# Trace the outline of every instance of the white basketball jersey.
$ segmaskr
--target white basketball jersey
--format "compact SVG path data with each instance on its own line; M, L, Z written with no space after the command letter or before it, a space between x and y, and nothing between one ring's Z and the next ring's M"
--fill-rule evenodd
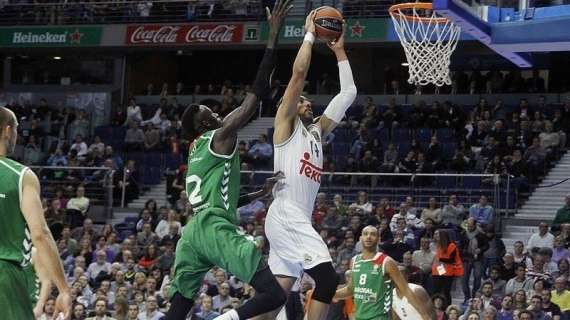
M306 128L298 117L292 134L285 142L275 145L274 160L274 172L282 171L286 177L276 184L273 189L273 196L276 201L285 201L299 207L310 221L315 201L320 185L323 160L323 153L321 139L321 130L319 125L313 124Z

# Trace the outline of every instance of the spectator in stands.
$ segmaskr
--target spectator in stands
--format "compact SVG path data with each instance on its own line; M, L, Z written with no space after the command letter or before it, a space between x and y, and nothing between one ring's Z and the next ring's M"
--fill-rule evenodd
M498 297L502 297L505 293L505 291L506 281L500 278L500 266L498 265L494 265L491 269L489 275L489 280L492 284L493 286L493 293L492 291L493 296Z
M336 210L336 214L337 213L342 216L345 216L348 208L347 207L344 203L343 198L341 194L335 194L333 198L333 203L332 208L333 206Z
M521 241L516 241L513 246L514 250L513 256L515 264L516 263L525 265L527 260L528 256L524 249L524 243Z
M91 152L96 152L100 154L103 154L105 150L105 144L102 142L100 137L99 136L95 136L93 141L91 145L89 146L88 151Z
M108 316L107 315L107 300L104 298L98 298L95 302L95 312L93 317L90 317L85 320L115 320L115 319Z
M148 246L148 245L156 243L158 239L157 235L153 232L152 231L152 227L151 223L147 222L146 221L143 225L142 231L137 234L137 244L144 247Z
M398 157L399 157L398 152L395 146L395 144L391 143L390 142L387 149L384 153L383 164L382 162L381 170L382 172L386 172L391 173L395 171L396 167L396 166L399 162Z
M147 151L153 151L157 150L161 141L160 138L160 132L157 128L157 127L149 123L149 124L146 125L144 135L144 150Z
M252 145L248 152L249 156L254 160L254 164L261 165L266 165L271 159L273 153L273 149L272 145L268 143L266 134L261 134L255 144Z
M129 128L126 132L124 141L125 143L125 149L127 152L132 151L138 151L143 150L145 140L145 136L143 130L139 128L138 123L136 122L130 122Z
M126 120L124 124L124 126L130 125L132 123L139 123L143 120L142 117L142 113L140 107L136 104L136 100L133 98L131 98L128 105L127 110Z
M560 307L552 302L551 300L552 296L552 294L550 290L544 290L542 293L542 311L553 320L560 320L562 316L562 313Z
M48 319L52 319L54 318L55 308L55 299L53 298L48 298L45 303L43 310L43 312L40 318L40 320Z
M71 145L70 150L70 154L74 149L77 153L77 156L80 160L85 158L88 152L88 148L86 143L83 140L83 136L81 135L77 135L76 134L74 143Z
M158 262L159 254L158 250L154 243L150 243L150 244L144 246L144 255L140 258L138 262L138 267L143 268L148 271L149 270Z
M400 208L399 212L392 217L390 224L390 230L396 230L397 226L397 220L402 217L406 219L406 222L409 227L416 228L423 228L423 223L411 210L409 206L406 202L400 203Z
M546 157L546 150L540 145L540 141L538 137L532 138L532 145L527 148L524 154L524 158L526 162L528 167L529 177L531 183L536 183L538 176L544 173L544 168Z
M552 291L552 295L551 302L555 304L560 307L561 310L566 316L570 310L570 291L567 290L567 278L563 277L557 277L554 284L555 290Z
M434 241L436 245L436 253L433 266L432 267L432 273L434 285L434 292L442 294L446 300L445 302L448 306L451 302L451 290L454 277L463 276L463 267L459 251L454 241L451 240L449 236L448 231L444 229L440 229L435 232L434 237Z
M138 232L142 231L144 223L151 223L152 225L152 217L149 210L149 209L144 208L141 213L141 217L137 223L136 225L136 229Z
M33 165L39 163L41 155L41 148L37 141L38 140L34 135L30 136L27 143L24 148L24 163Z
M443 164L442 165L442 160L443 152L442 147L438 140L436 135L431 136L431 140L427 150L425 154L426 158L426 161L429 162L434 171L436 171L442 168Z
M430 219L437 225L439 225L442 221L442 212L434 196L429 198L428 207L424 209L423 209L421 214L421 218L425 225L426 219Z
M162 240L165 236L169 234L172 223L173 224L177 225L178 230L181 230L182 226L180 222L178 220L176 211L172 209L168 210L168 215L167 219L164 219L160 220L156 228L155 227L155 232L158 237L159 240Z
M89 198L85 197L85 187L81 185L76 188L76 196L70 199L67 203L67 214L71 219L70 226L74 227L82 225L90 205L90 201Z
M488 204L488 200L487 196L483 195L480 198L479 203L472 205L469 210L469 216L475 219L479 225L484 226L492 223L494 218L494 208Z
M552 249L554 242L554 237L549 231L549 225L545 222L541 222L539 225L539 232L532 234L528 242L527 246L528 250L532 250L534 248L548 248Z
M415 234L413 229L409 227L406 223L406 219L402 217L398 217L397 222L396 229L391 231L394 233L398 232L402 234L403 236L403 240L410 248L412 250L416 249L417 245L416 244L416 239Z
M98 280L111 274L111 264L107 260L107 254L105 250L100 250L96 252L96 261L90 264L87 270L87 274L89 275L91 281L95 283L99 282L101 280Z
M122 159L121 156L117 155L114 154L113 149L111 146L106 146L105 149L104 158L107 159L111 159L112 163L114 168L118 169L122 169L124 164Z
M482 284L481 289L481 294L480 298L482 303L483 310L491 306L495 307L496 306L500 304L499 302L493 294L493 284L492 282L487 280Z
M212 320L219 316L220 315L219 313L212 310L212 298L206 294L202 294L201 299L201 311L195 315L201 319L208 320Z
M139 177L137 168L134 160L129 160L125 169L118 177L118 185L117 192L122 191L123 184L125 188L125 198L126 204L138 198L140 189L139 188Z
M553 245L553 252L551 260L552 262L557 264L562 260L566 260L570 259L570 252L565 246L565 239L560 235L559 235L554 238Z
M548 155L549 155L556 151L560 146L560 134L557 132L553 132L554 128L552 122L546 120L545 127L544 131L539 134L540 144L546 151Z
M358 194L358 197L356 202L351 204L350 207L353 207L356 211L356 213L363 216L367 216L371 214L373 209L373 204L369 201L368 197L368 193L364 191L360 191Z
M431 269L435 258L435 254L430 248L431 239L423 236L420 240L420 249L413 252L412 257L412 264L417 267L422 271L422 283L424 287L430 294L433 290L433 286L431 276Z
M89 121L88 116L85 110L80 110L75 120L73 120L69 126L69 137L75 137L79 135L83 137L88 137L90 133L90 130L91 126Z
M499 265L500 269L500 278L506 281L508 281L512 278L516 276L515 269L516 271L516 265L514 262L514 257L512 253L508 252L502 257L503 263Z
M505 246L500 236L495 233L495 227L492 225L488 225L485 229L485 233L489 247L486 251L483 252L484 258L484 269L483 273L487 274L489 269L494 265L500 263L500 259L505 253Z
M68 250L72 255L76 254L78 248L78 244L76 240L71 237L71 227L68 225L64 225L62 229L60 241L64 241L66 245Z
M441 217L443 225L449 228L455 226L459 226L463 220L465 216L465 210L463 205L459 204L456 195L449 196L448 204L446 204L441 212Z
M46 162L47 166L67 166L68 162L66 156L65 156L60 148L57 148L54 153L50 155Z
M467 219L467 224L465 232L465 244L462 248L461 252L462 256L464 272L463 279L463 291L465 300L474 297L479 288L483 274L484 263L483 254L489 247L487 238L478 227L474 218L471 217ZM470 281L471 273L473 273L473 287L470 289Z
M513 299L511 295L506 295L502 297L500 310L497 313L497 320L507 320L514 319L514 315L512 307L513 305Z
M556 212L556 215L553 221L553 227L556 226L558 227L563 224L570 223L570 194L567 194L565 198L565 205Z

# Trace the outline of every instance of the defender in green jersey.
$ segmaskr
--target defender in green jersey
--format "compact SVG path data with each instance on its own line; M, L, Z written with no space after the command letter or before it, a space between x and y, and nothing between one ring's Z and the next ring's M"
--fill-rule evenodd
M393 319L393 308L397 316L403 319L432 319L435 315L432 306L421 298L429 297L421 287L412 290L400 271L396 262L386 254L378 252L379 234L377 229L371 225L363 229L360 239L363 247L363 252L352 259L350 274L351 279L346 286L338 290L335 299L340 300L352 297L356 308L355 315L355 320L384 320ZM425 293L420 293L421 289Z
M71 301L69 289L66 284L62 265L55 244L45 220L40 199L40 189L39 182L35 174L25 166L6 157L13 152L17 139L17 129L18 123L14 113L4 106L0 106L0 271L0 307L3 319L33 319L33 306L28 290L28 277L24 268L29 266L31 257L32 243L41 253L41 260L45 265L46 273L58 288L60 293L56 301L56 313L63 312L67 318L71 310Z
M274 49L283 20L291 8L290 4L293 0L277 0L272 13L267 9L269 32L268 43L253 86L254 93L247 93L242 105L236 109L223 120L206 106L200 105L192 105L186 109L182 117L182 127L193 142L190 151L186 181L186 191L195 215L186 226L177 245L173 280L170 291L172 304L166 318L172 320L185 319L193 304L193 298L197 293L208 270L217 265L231 273L241 280L250 283L256 291L256 295L241 307L219 317L218 319L247 319L278 308L286 302L286 296L268 267L262 261L261 253L254 242L238 232L237 206L240 181L240 160L237 151L237 133L255 113L258 105L258 100L269 92L269 79L274 66L275 53Z

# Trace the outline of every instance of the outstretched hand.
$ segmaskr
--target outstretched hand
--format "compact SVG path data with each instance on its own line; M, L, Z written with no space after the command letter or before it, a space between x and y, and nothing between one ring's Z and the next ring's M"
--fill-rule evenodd
M273 12L266 6L266 13L270 31L270 35L274 40L278 35L280 29L285 18L293 6L291 3L294 0L276 0L273 10Z
M280 180L284 179L285 177L283 173L284 172L278 171L272 176L266 179L263 187L263 191L264 195L266 195L270 194L272 190L274 185Z

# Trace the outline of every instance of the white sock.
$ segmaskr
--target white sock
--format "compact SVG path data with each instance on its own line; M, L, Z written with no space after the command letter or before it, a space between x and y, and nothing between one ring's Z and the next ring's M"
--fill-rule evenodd
M232 309L224 314L217 317L213 320L240 320L239 316L236 310Z

